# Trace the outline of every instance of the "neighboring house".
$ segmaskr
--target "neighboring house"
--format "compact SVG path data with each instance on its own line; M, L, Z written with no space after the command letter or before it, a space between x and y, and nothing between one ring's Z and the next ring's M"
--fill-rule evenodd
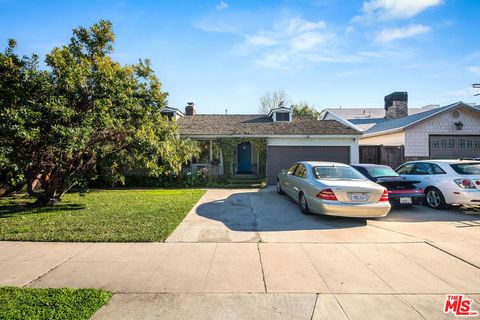
M162 110L167 116L176 120L178 124L181 136L199 140L202 152L197 159L192 159L188 166L190 170L205 168L214 174L266 176L268 184L274 184L278 173L296 161L304 160L335 161L345 163L358 163L359 157L359 147L358 142L361 132L340 122L333 120L318 120L310 117L294 116L290 108L278 108L271 111L268 115L260 114L197 114L193 103L188 103L184 113L175 108L167 108Z
M408 107L408 96L406 92L397 92L385 97L384 117L379 117L378 110L373 117L353 117L343 118L339 109L327 109L322 114L321 119L341 119L344 123L364 132L360 140L360 162L369 162L387 164L395 167L403 161L434 158L459 158L480 157L480 107L462 102L458 102L442 107L429 106L425 108L414 109L414 115Z

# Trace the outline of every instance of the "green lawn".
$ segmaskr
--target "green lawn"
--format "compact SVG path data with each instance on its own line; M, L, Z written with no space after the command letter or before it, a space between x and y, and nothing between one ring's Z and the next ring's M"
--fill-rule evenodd
M0 319L5 320L22 319L36 320L51 319L67 319L71 320L90 319L97 310L109 301L111 293L106 291L94 289L40 289L26 288L0 287Z
M104 242L137 242L164 241L206 191L195 189L169 190L153 190L96 190L89 192L84 198L77 194L67 194L61 204L50 207L32 207L33 199L23 196L12 198L0 198L0 240L49 241L81 241Z

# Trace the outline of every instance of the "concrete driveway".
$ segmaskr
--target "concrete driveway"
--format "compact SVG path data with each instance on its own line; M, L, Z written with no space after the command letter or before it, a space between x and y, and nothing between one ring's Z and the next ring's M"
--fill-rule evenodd
M294 202L270 189L257 190L209 190L165 243L34 243L0 242L0 284L33 287L88 287L107 288L115 293L110 303L96 314L96 319L254 319L437 319L446 317L442 311L445 293L463 293L475 299L474 308L480 310L480 216L463 214L455 210L437 211L422 207L392 211L386 218L366 220L302 215Z
M273 188L257 190L236 190L214 189L208 191L196 206L165 242L236 242L337 243L384 243L437 242L480 241L480 214L463 214L456 209L437 211L424 206L415 206L411 208L392 209L387 217L376 219L345 218L316 215L305 216L301 214L297 204L285 195L278 195Z

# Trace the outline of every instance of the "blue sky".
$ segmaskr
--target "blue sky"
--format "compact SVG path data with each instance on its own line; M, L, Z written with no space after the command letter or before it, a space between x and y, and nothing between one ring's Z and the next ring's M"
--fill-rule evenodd
M206 113L253 113L258 111L259 97L270 91L282 88L297 102L307 102L320 110L326 107L382 107L384 95L396 91L409 91L409 106L416 107L429 104L445 104L461 100L480 103L480 98L473 96L472 82L480 82L480 38L479 34L480 0L371 0L359 1L337 0L261 1L28 1L0 0L0 41L5 48L8 38L15 38L18 43L17 52L21 54L39 53L42 57L54 47L68 42L72 29L78 26L88 26L100 19L112 20L116 39L114 57L122 63L135 63L140 58L149 58L165 89L169 94L169 106L183 108L187 101L194 101L199 112Z

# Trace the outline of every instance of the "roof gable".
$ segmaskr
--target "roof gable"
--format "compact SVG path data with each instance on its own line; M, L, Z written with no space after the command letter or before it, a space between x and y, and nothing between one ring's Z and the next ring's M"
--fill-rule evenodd
M434 109L433 109L416 114L401 118L383 121L378 123L366 131L365 134L370 135L378 134L383 132L401 130L414 125L420 122L428 119L439 114L451 109L459 107L464 107L477 112L480 112L480 109L460 101L449 105Z

